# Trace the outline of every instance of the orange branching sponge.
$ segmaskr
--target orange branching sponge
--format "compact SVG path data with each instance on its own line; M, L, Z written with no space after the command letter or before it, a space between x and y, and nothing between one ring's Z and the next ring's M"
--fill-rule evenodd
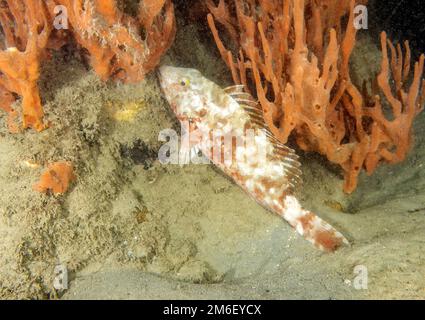
M349 162L342 164L343 168L346 172L345 189L350 192L355 189L359 172L363 166L370 176L381 161L394 164L404 161L412 146L413 140L413 122L417 115L423 110L425 101L425 82L422 78L424 67L425 56L421 54L419 61L415 63L413 75L410 74L410 51L408 41L404 44L406 53L404 57L400 45L394 46L387 38L386 34L382 31L381 38L381 44L383 55L380 72L376 79L376 83L372 88L372 95L364 90L363 94L349 81L346 92L343 96L342 107L348 114L347 118L353 121L352 125L347 128L347 135L351 141L357 143ZM391 62L388 56L388 46L391 53Z
M73 166L70 162L60 161L62 162L56 162L49 165L46 171L42 174L40 179L38 183L34 185L34 190L43 193L47 193L49 190L55 194L64 194L68 189L71 182L75 180L75 176L73 172L74 171Z
M383 54L382 69L371 97L365 88L361 91L350 81L349 62L355 44L356 32L354 25L354 0L266 0L220 0L217 6L210 0L205 0L209 8L208 22L221 55L231 71L234 82L254 91L262 107L265 121L275 137L285 144L292 135L303 150L318 152L324 155L332 162L341 166L345 174L344 190L348 193L355 191L359 173L363 167L370 175L380 162L397 163L405 158L412 143L412 125L414 119L423 108L425 85L421 81L424 65L424 56L416 63L413 78L410 82L410 52L408 43L404 44L407 52L404 58L401 46L394 47L383 32L381 38ZM223 27L238 53L236 61L232 52L225 47L220 37L215 21ZM341 25L341 19L348 14L348 23L344 30ZM391 62L388 57L388 45L391 53ZM392 78L395 82L394 88L390 85ZM387 109L393 112L389 116Z
M67 7L70 22L74 36L79 44L89 52L92 66L97 74L104 80L113 78L132 83L142 80L147 73L151 71L159 64L161 56L168 50L175 36L175 23L174 8L171 0L140 0L138 16L134 17L124 13L117 6L116 0L55 0L56 2Z
M15 111L10 106L12 93L22 96L22 106L23 128L31 127L39 131L43 130L45 126L43 123L43 110L41 104L37 83L39 77L40 61L47 45L51 30L46 10L44 1L40 0L3 0L0 6L0 24L2 33L0 33L0 90L3 96L5 93L9 98L7 102L2 102L2 109L6 111L13 116Z

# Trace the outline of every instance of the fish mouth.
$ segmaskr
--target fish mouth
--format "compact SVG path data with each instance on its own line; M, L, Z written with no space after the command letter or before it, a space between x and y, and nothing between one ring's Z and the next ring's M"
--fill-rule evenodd
M164 90L168 85L170 85L171 80L173 77L173 71L174 67L166 65L161 65L157 70L158 77L160 81L161 86Z
M157 70L157 74L159 79L162 80L164 73L164 67L166 66L160 66Z
M157 70L157 76L159 80L160 86L163 92L166 86L166 82L167 76L166 78L167 70L168 66L160 66Z
M164 78L168 73L169 75L170 71L174 68L172 67L167 65L163 65L158 68L158 72L161 78Z
M168 67L163 65L159 67L158 69L158 73L161 77L164 73L166 67Z

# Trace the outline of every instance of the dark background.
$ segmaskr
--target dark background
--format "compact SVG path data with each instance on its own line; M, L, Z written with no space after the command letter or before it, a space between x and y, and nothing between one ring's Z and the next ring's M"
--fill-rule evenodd
M409 40L415 56L417 56L421 53L425 53L425 0L370 0L368 7L370 12L369 19L370 24L374 32L378 32L378 30L383 30L387 32L390 38L394 41L398 41Z

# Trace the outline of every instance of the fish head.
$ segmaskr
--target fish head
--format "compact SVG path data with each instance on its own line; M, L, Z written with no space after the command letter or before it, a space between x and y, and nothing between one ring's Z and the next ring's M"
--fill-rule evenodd
M163 66L159 68L159 77L162 90L165 96L177 118L181 121L196 121L201 119L207 114L207 107L208 91L205 85L208 82L198 70L189 68L183 68L168 66Z

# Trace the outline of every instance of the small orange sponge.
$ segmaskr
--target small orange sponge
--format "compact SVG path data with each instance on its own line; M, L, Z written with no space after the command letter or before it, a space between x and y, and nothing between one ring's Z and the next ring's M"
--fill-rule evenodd
M38 183L33 186L34 190L40 192L47 193L49 189L55 194L61 194L65 193L68 189L71 182L75 180L74 169L72 163L64 161L59 161L61 162L56 162L49 165L46 171L42 174L40 179Z

